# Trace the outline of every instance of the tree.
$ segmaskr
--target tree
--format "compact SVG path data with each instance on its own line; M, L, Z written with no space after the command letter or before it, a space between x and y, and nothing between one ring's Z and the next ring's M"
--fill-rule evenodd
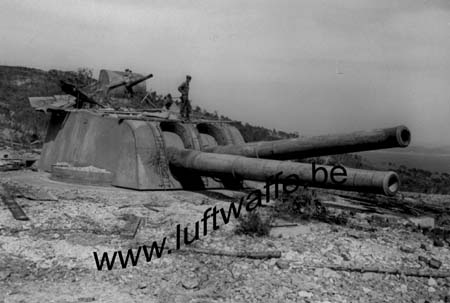
M93 77L93 73L92 69L91 69L83 67L82 68L78 68L75 74L75 84L79 87L83 87L91 85L95 83L96 83L96 81Z

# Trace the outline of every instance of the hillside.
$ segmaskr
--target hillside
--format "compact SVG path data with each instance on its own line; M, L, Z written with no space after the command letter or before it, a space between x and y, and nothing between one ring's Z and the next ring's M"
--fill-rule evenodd
M0 127L2 130L0 134L1 139L11 140L15 142L25 143L38 138L42 139L45 134L45 128L48 118L45 114L38 112L31 108L27 98L33 96L48 96L62 93L58 83L60 79L69 79L77 74L74 72L44 71L37 69L22 67L4 66L0 66Z
M342 155L334 155L325 157L305 159L309 162L315 161L316 163L323 164L333 165L338 163L353 168L375 170L389 170L397 172L400 178L402 191L425 193L432 194L450 194L450 174L445 172L432 172L423 169L412 167L408 167L404 165L399 165L392 160L386 164L381 164L377 162L373 162L358 154L344 154Z
M55 70L45 71L37 69L24 67L4 66L0 66L0 127L2 130L0 133L0 139L9 140L26 143L37 138L42 139L45 134L45 128L48 117L44 114L33 110L29 104L27 98L33 96L46 96L62 94L59 84L59 80L63 79L72 81L79 80L81 76L86 74L86 69L81 69L77 71L59 71ZM266 128L236 121L237 127L242 133L246 141L272 140L276 139L293 137L297 135L275 130L270 130ZM209 119L219 119L219 116L197 107L194 108L194 114ZM156 106L162 106L163 96L153 92L151 96ZM138 106L139 102L133 102L133 106ZM232 120L226 117L220 116L224 120Z
M445 146L430 146L416 145L412 145L408 147L407 153L426 154L446 155L450 155L450 147L449 145ZM400 148L394 148L390 150L390 152L395 153L405 153L405 150Z
M414 147L409 147L400 151L394 149L373 151L358 153L365 158L381 167L389 167L389 163L394 163L398 165L403 165L407 167L414 167L433 172L446 173L450 173L450 152L443 154L441 149L430 149L428 153L414 151Z

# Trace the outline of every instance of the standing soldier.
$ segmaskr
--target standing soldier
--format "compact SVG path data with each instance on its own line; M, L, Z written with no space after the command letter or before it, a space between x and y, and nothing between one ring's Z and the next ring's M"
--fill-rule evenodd
M190 74L186 76L186 81L181 84L178 88L178 90L181 94L181 117L187 119L185 120L190 120L191 105L188 97L190 85L191 78Z
M131 70L127 68L125 71L123 78L124 78L125 85L126 85L130 84L132 79L132 72ZM129 98L133 97L134 93L131 87L127 88L129 87L126 86L127 93L127 97L129 97Z

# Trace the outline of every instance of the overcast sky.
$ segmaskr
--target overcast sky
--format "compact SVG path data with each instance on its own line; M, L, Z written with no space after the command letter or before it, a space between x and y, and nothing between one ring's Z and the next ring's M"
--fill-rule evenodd
M339 0L245 1L220 0L189 1L33 0L0 0L0 64L35 67L47 70L53 68L66 70L88 67L93 69L97 75L100 68L123 70L127 67L138 73L153 73L155 78L147 83L154 90L179 96L175 89L187 73L192 75L191 96L193 104L238 120L273 128L309 135L369 129L404 124L411 128L414 143L450 144L450 0Z

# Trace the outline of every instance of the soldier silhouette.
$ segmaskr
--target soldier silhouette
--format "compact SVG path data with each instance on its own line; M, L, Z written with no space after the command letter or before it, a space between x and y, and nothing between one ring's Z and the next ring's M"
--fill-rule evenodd
M183 119L190 120L191 106L189 99L189 93L191 77L190 75L186 75L186 81L183 82L178 88L178 90L181 94L181 107L180 112Z
M131 83L132 79L132 72L131 70L127 68L123 77L124 79L125 85L127 92L127 97L132 98L134 94L132 87L127 86Z
M168 94L164 99L164 106L166 110L170 110L171 105L172 107L173 102L171 94Z

